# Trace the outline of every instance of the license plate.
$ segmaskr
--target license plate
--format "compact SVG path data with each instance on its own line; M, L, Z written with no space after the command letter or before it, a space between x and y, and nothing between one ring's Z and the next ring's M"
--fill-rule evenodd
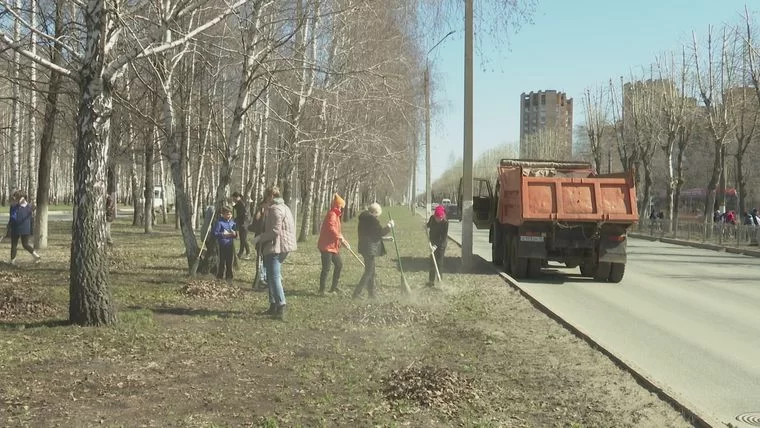
M520 240L522 241L533 242L544 242L544 237L542 236L520 236Z

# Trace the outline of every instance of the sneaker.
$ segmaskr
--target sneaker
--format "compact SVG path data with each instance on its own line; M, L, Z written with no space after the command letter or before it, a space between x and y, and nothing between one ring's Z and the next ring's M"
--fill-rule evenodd
M9 264L12 265L16 265L16 263L15 259L10 259Z
M277 307L275 315L274 314L275 319L282 321L285 321L286 304L284 304Z
M35 263L40 263L41 261L41 257L38 253L34 252L32 254L35 260Z

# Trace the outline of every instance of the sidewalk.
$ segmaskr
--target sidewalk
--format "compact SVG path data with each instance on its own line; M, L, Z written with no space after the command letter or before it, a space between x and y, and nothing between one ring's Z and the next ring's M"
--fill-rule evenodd
M750 248L746 246L745 247L722 244L717 244L705 242L695 241L677 238L670 238L663 236L659 237L641 233L628 233L629 237L672 244L724 252L755 257L760 257L760 248L756 247Z

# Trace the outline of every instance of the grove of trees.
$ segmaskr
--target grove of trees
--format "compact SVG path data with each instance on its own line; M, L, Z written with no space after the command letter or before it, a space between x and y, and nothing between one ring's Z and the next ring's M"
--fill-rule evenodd
M461 21L462 2L387 0L169 0L142 2L119 0L0 0L0 203L6 205L13 191L23 188L36 206L35 247L47 247L50 204L71 204L73 217L69 288L69 321L83 325L104 325L116 322L116 309L110 291L108 249L105 243L105 200L108 193L133 209L132 225L150 234L157 221L167 222L167 202L156 212L153 193L170 196L190 275L200 250L197 233L205 206L223 204L235 189L256 204L267 184L278 184L298 220L300 241L315 233L333 191L346 196L349 219L362 205L376 200L386 203L411 201L422 133L422 78L429 33ZM536 0L495 0L477 3L478 28L493 34L507 34L531 15Z

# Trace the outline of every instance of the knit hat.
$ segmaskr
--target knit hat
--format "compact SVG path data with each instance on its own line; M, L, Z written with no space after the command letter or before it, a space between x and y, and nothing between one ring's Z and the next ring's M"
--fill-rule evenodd
M335 192L333 199L333 206L336 206L342 209L343 208L345 207L345 203L344 199L340 197L341 196L336 193Z
M382 212L382 210L381 206L377 203L371 203L368 209L368 212L372 215L376 217L380 216Z
M441 205L437 205L434 211L434 216L439 219L443 219L445 216L445 208Z

